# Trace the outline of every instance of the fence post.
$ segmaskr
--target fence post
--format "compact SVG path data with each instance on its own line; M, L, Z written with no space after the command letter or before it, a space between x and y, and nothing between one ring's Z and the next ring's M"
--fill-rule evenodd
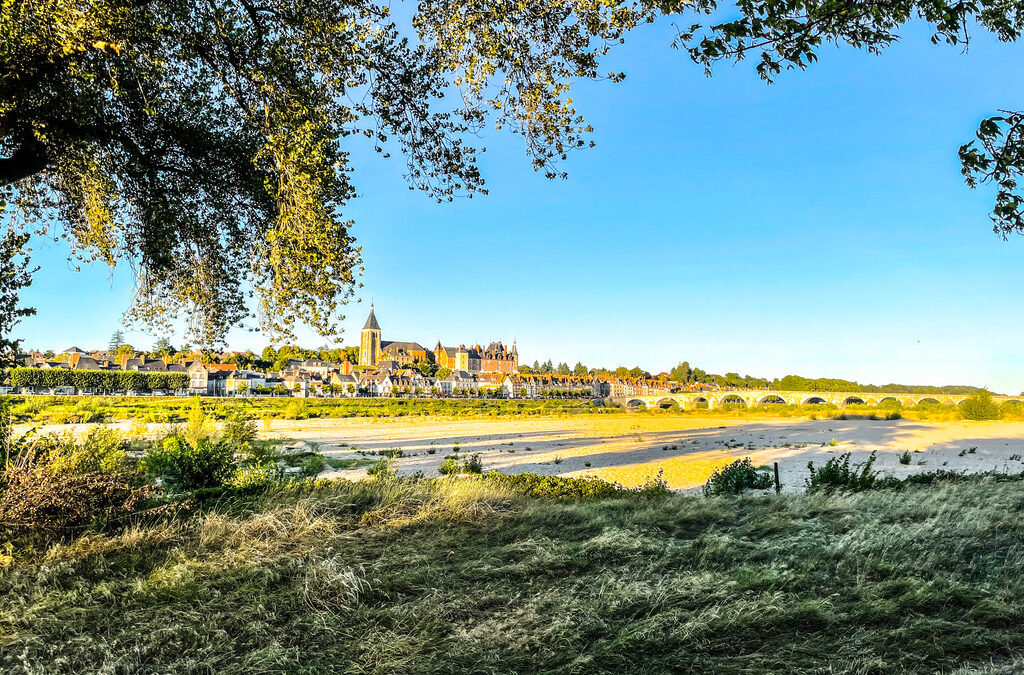
M779 475L779 466L778 462L774 462L774 475L775 491L777 495L780 494L781 486Z

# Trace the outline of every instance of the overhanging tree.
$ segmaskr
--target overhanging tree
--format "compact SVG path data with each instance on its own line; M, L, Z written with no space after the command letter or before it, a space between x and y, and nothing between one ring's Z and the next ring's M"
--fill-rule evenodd
M476 150L464 140L482 128L488 117L522 135L535 167L554 177L567 150L584 145L587 128L567 97L569 78L598 78L598 59L624 32L654 12L616 0L536 1L507 5L429 0L418 5L409 30L400 32L386 4L355 0L22 0L0 4L0 197L18 208L9 225L67 239L73 260L129 263L137 273L137 290L129 315L154 332L165 332L172 316L189 317L190 335L206 346L218 341L228 328L255 316L261 329L278 338L290 336L297 316L324 336L336 335L340 310L356 289L361 257L341 209L355 196L349 153L357 137L366 137L383 153L391 142L406 157L411 184L440 200L483 191Z
M340 310L357 289L360 255L341 209L355 196L350 155L355 139L366 136L380 152L396 146L407 161L410 184L439 199L484 191L475 148L465 141L490 121L521 135L534 167L551 177L562 175L558 164L570 149L586 145L589 128L574 108L567 90L572 79L601 77L599 59L633 27L660 14L727 16L725 21L681 29L675 45L708 70L718 62L754 57L759 75L769 81L787 68L806 68L826 42L879 52L894 41L906 23L919 17L933 27L933 40L965 45L972 29L988 30L1004 41L1017 40L1023 22L1020 3L997 0L935 1L744 0L727 9L710 0L665 0L645 4L613 0L527 0L520 2L425 0L416 5L409 30L401 31L383 3L334 0L20 0L0 4L0 201L16 207L7 227L26 228L67 239L73 259L131 264L139 286L129 314L154 332L166 332L171 316L190 317L190 334L205 346L218 341L229 327L256 318L261 328L277 338L290 336L297 316L325 336L336 335ZM1018 181L1024 162L1021 114L1007 111L982 122L976 142L963 145L960 155L968 184L996 183L995 229L1003 235L1024 230Z

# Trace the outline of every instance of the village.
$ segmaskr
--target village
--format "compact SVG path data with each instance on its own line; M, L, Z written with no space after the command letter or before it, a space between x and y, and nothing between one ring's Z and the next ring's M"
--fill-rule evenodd
M280 361L278 370L261 370L237 364L239 352L223 352L214 358L202 358L201 353L185 352L157 357L99 350L87 351L74 346L50 355L37 352L18 355L18 365L0 385L0 394L55 395L124 395L252 397L471 397L521 399L554 398L600 398L668 394L684 389L679 383L669 381L667 375L630 377L591 373L585 374L539 373L520 367L517 343L507 346L498 341L482 345L444 346L439 340L431 350L414 341L390 341L382 339L382 330L372 307L361 332L357 363L345 358L334 361L317 358L291 358Z

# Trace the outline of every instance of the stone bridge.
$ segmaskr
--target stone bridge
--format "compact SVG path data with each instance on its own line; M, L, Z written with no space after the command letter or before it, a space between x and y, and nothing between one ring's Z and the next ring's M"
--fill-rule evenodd
M828 404L840 407L862 404L873 406L897 403L905 408L924 403L932 403L948 405L961 404L969 395L894 393L787 391L759 390L716 390L703 392L687 391L677 393L630 396L614 398L614 402L633 407L643 405L649 408L670 406L674 404L685 409L694 409L699 407L722 408L732 404L750 407L775 404L796 405ZM1024 397L993 395L993 399L997 404L1009 401L1024 401Z

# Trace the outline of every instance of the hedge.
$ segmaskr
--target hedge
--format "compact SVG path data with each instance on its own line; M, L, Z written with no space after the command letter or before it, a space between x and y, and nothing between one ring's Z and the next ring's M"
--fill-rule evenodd
M156 390L164 390L177 391L188 387L189 377L184 373L178 373L126 371L73 370L61 368L49 369L25 368L15 368L10 374L11 385L17 387L32 387L52 390L61 387L73 387L78 390L92 389L104 392L115 391L131 391L142 392Z

